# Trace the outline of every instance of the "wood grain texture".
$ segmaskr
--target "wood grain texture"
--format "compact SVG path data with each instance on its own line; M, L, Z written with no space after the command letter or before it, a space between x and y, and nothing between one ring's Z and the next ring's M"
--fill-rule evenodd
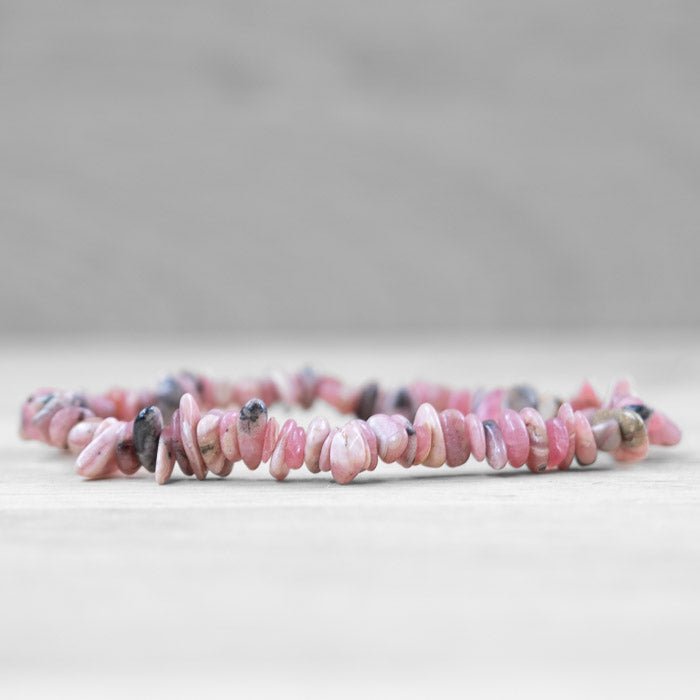
M0 562L0 687L17 696L121 696L126 692L159 697L210 696L236 689L246 696L462 695L469 688L480 695L657 696L692 697L699 689L696 658L700 613L700 483L698 451L698 336L656 336L630 338L438 337L412 342L405 338L207 339L196 342L175 339L8 341L0 351L5 389L0 404ZM597 467L539 476L512 469L498 474L473 463L456 469L382 467L345 488L301 471L279 485L263 470L251 473L239 465L228 480L178 480L162 488L145 476L90 483L75 477L70 458L16 438L16 410L25 393L44 383L100 389L112 383L150 384L161 371L187 366L226 376L254 374L274 365L294 369L306 362L357 381L372 377L391 385L422 376L465 386L528 379L563 393L573 390L585 374L604 386L621 373L632 375L643 395L678 419L685 431L684 443L630 468L614 468L604 459Z

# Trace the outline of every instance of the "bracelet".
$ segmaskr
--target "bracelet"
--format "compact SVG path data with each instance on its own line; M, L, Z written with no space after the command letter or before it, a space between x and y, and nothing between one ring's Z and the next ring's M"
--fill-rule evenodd
M605 404L587 381L568 402L538 392L528 384L486 391L452 390L434 383L416 382L398 390L384 391L375 381L358 388L345 385L337 379L305 369L297 373L277 373L261 379L231 383L184 371L167 377L153 391L134 391L117 388L99 395L40 388L29 397L21 409L20 437L41 441L77 454L76 472L89 480L136 473L142 467L155 474L156 483L167 484L177 463L184 474L203 480L209 472L221 477L229 476L236 461L243 461L250 470L268 462L271 475L281 481L305 463L311 473L330 472L336 483L347 484L363 471L373 471L380 462L433 467L463 465L471 456L499 471L507 465L536 472L568 469L575 459L581 467L595 462L598 451L610 452L616 461L630 462L645 458L649 444L669 446L679 443L682 431L667 417L632 394L628 381L617 382ZM309 409L318 397L340 412L356 416L342 426L333 428L325 417L314 417L305 429L289 418L282 425L268 414L268 407L280 402Z

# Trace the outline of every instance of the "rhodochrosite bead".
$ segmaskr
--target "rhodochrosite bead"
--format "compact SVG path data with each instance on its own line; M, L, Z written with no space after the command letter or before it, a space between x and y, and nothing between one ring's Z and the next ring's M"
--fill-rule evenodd
M567 401L524 384L509 388L454 390L431 382L415 382L390 391L371 381L354 388L334 378L305 369L297 373L277 372L268 377L233 382L216 380L187 371L168 376L153 390L112 389L100 395L45 388L35 391L20 408L20 435L77 453L77 473L89 479L135 474L141 467L154 473L157 484L168 483L177 464L184 475L204 479L209 472L221 477L229 476L236 461L243 461L250 470L268 462L272 477L282 481L305 463L310 473L329 472L338 483L347 484L364 471L373 471L380 462L397 463L407 468L417 465L458 467L472 458L500 471L508 464L538 472L568 469L575 459L582 467L595 461L600 451L607 452L618 462L636 461L646 456L650 444L671 446L681 439L680 429L664 414L650 407L622 381L616 383L609 399L603 402L587 382ZM356 416L340 427L333 427L325 417L312 418L306 429L290 418L282 423L268 413L268 406L279 402L309 408L319 397L340 412Z

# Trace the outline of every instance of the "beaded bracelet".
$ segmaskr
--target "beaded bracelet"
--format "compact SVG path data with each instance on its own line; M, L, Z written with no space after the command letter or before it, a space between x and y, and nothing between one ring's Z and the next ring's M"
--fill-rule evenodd
M36 439L77 454L77 474L90 479L135 474L141 466L154 474L158 484L168 483L176 462L185 475L204 479L208 472L225 478L239 459L251 470L268 461L271 475L281 481L305 463L312 473L329 472L337 483L347 484L363 471L373 471L380 461L404 466L453 467L463 464L472 456L498 470L509 464L517 469L525 465L533 472L568 469L575 458L581 466L593 464L599 450L611 453L617 461L630 462L645 458L649 444L670 446L680 442L681 430L668 418L632 394L628 381L619 381L604 404L587 381L568 402L538 392L528 384L485 391L451 390L433 383L417 382L395 391L383 391L376 382L354 389L334 378L305 369L295 374L277 373L267 378L230 383L187 372L167 376L153 392L115 389L96 395L47 389L36 390L22 406L20 435L25 439ZM334 429L326 418L314 417L305 429L289 418L281 426L267 411L276 401L309 409L318 397L342 413L355 413L355 418Z

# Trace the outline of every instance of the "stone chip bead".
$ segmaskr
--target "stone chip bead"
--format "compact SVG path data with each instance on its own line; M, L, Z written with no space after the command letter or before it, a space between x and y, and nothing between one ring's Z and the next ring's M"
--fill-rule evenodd
M504 411L499 422L503 437L506 443L508 460L511 466L518 468L523 466L527 461L529 455L530 447L528 432L524 422L519 414L516 410L509 408Z
M158 484L162 485L166 483L170 480L175 464L175 455L172 443L172 426L170 425L164 427L161 433L156 458L155 479Z
M322 448L325 441L331 430L330 424L326 418L322 417L315 417L309 424L307 431L307 436L304 456L306 465L310 472L317 473L320 471L320 457Z
M369 466L371 458L370 450L363 432L357 424L351 421L333 436L330 448L330 471L335 481L340 484L350 483L355 477Z
M530 451L527 462L527 467L534 472L544 472L547 468L549 453L549 448L547 430L544 419L534 408L526 407L519 412L527 429L530 445Z
M83 450L78 456L76 463L76 470L78 474L88 479L97 479L109 476L117 469L115 458L116 443L120 424L114 419L107 418L102 424L109 423L102 431L97 430L94 438Z
M155 472L158 443L163 426L163 418L160 409L154 405L140 411L133 423L133 444L136 455L141 465L150 472Z
M425 426L429 431L430 437L430 447L426 456L421 463L426 466L436 468L445 464L446 458L446 451L445 440L438 412L432 404L424 403L419 406L413 424L415 429Z
M219 433L221 418L221 412L210 411L201 417L196 429L197 444L203 460L208 470L218 476L222 476L226 462L226 458L222 451L220 442Z
M190 393L186 393L181 397L179 409L179 417L180 429L179 436L190 467L195 476L199 480L203 480L206 476L208 471L198 447L196 433L197 425L201 417L200 410L194 398Z
M367 422L373 433L376 439L378 454L379 458L386 463L392 463L398 460L405 450L408 444L408 435L404 426L399 423L390 416L385 414L377 414L370 417Z
M507 462L507 448L500 428L495 420L490 419L483 422L486 445L486 458L488 463L493 469L500 470L506 466Z
M266 404L261 399L250 399L240 410L237 427L238 444L241 458L249 469L256 469L261 462L266 426L268 416Z
M439 416L445 443L446 459L447 466L451 467L455 467L466 463L470 455L469 439L463 414L457 409L451 407L440 412Z

